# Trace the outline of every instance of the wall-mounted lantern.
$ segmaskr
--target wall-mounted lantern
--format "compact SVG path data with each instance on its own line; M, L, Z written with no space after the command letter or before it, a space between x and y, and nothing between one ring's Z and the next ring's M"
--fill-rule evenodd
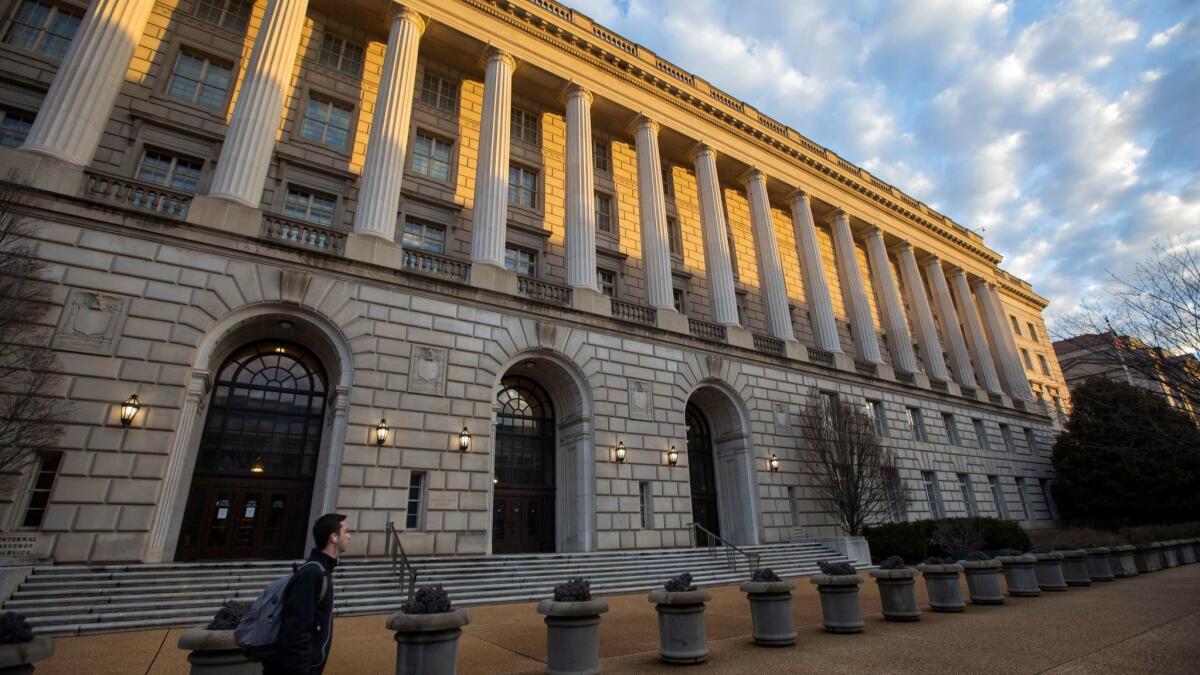
M120 419L123 427L128 427L133 421L141 406L139 402L136 393L121 404L120 413Z
M261 474L265 472L265 465L263 457L260 455L256 457L256 458L253 464L250 469L250 472L256 474Z
M471 435L467 427L464 425L459 435L459 448L461 452L465 453L469 451L471 443Z
M390 432L390 428L385 419L381 419L380 423L375 427L375 441L377 446L381 446L386 442Z
M776 455L773 453L770 458L769 463L769 467L771 472L778 472L780 467L780 462Z
M615 458L618 463L625 463L627 455L627 450L623 441L619 441L616 447L615 452Z
M673 444L667 454L667 458L669 466L676 466L678 462L679 457L679 453Z

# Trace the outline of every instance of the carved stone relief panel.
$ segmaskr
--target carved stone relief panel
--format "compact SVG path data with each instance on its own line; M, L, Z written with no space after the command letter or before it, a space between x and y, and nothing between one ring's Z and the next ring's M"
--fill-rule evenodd
M409 367L408 388L408 393L438 396L443 396L445 392L446 374L448 351L444 348L413 344Z
M786 403L779 402L774 404L773 411L773 415L777 434L783 434L790 433L791 427L790 414Z
M113 353L124 322L130 298L80 289L71 289L69 293L52 342L54 348L109 355Z
M652 385L649 381L629 379L628 383L629 413L630 417L640 419L653 420L653 394Z

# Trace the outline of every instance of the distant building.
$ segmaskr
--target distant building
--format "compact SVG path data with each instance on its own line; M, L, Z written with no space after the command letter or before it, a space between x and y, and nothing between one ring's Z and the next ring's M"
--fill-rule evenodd
M1149 345L1135 337L1107 332L1082 335L1054 342L1053 346L1068 387L1072 389L1085 381L1100 377L1125 382L1160 395L1172 406L1183 410L1195 419L1200 406L1196 391L1200 391L1200 361L1192 354L1177 355L1166 349Z

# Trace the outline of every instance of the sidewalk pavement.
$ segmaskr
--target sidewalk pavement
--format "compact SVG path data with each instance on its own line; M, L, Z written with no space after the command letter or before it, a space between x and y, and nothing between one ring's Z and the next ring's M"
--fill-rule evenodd
M856 635L832 635L821 630L818 593L806 578L797 579L792 605L799 635L795 646L771 649L753 645L748 602L735 585L710 589L714 598L706 610L706 626L711 654L708 663L686 669L698 673L1059 673L1200 673L1200 565L1188 565L1123 580L1029 598L1006 598L1003 606L969 606L962 614L937 614L929 611L922 581L918 580L918 592L924 613L917 623L893 623L882 620L877 589L870 577L859 587L866 631ZM56 639L54 657L37 665L38 675L183 675L189 671L185 653L175 647L182 629L168 629ZM546 631L533 602L468 608L471 619L460 641L459 672L464 675L491 673L541 673L545 665ZM659 663L657 618L644 594L606 597L611 607L601 622L601 666L604 673L680 673L680 668ZM392 673L395 667L395 644L382 616L337 618L327 674Z

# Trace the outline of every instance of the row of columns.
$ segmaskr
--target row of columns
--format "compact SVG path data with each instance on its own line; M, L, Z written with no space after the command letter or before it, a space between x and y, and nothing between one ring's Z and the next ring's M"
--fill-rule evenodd
M914 251L907 243L898 250L899 270L928 376L973 387L977 376L988 391L1033 399L995 287L976 279L973 292L962 269L953 269L948 285L939 259L930 255L924 264L934 300L931 307ZM82 167L94 154L139 37L144 32L154 0L98 0L90 6L23 147ZM209 196L257 209L274 147L307 12L308 0L269 0L254 44L216 167ZM408 136L420 41L426 21L411 9L393 4L385 60L363 168L353 233L393 243ZM500 49L488 49L473 209L472 274L489 267L486 279L504 276L512 88L515 59ZM592 94L574 83L566 89L566 279L577 292L597 294L591 114ZM648 303L673 326L687 327L674 310L670 253L656 121L642 115L634 122L641 232ZM715 321L733 331L740 327L728 235L714 148L702 143L691 152L697 183L705 259ZM784 272L772 218L766 176L754 167L744 177L770 335L795 345ZM835 353L842 352L808 194L798 190L789 199L816 348ZM838 275L853 335L854 357L869 364L883 363L847 212L837 209L830 222ZM883 233L874 227L866 238L867 258L895 370L916 374L919 370ZM951 360L948 371L933 311L940 316Z

